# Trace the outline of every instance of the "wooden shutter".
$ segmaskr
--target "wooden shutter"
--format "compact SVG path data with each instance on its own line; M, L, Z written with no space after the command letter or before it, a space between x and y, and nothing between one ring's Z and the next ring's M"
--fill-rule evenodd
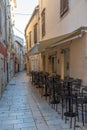
M31 30L29 33L29 45L31 49Z
M60 14L62 17L63 13L63 0L60 0Z
M42 38L45 34L45 9L43 9L41 16L42 14Z
M37 22L34 26L34 44L37 43Z
M68 0L63 0L64 2L63 1L64 6L63 4L64 8L63 6L64 10L64 14L68 9Z
M64 16L63 15L67 10L68 12L68 0L60 0L60 16Z

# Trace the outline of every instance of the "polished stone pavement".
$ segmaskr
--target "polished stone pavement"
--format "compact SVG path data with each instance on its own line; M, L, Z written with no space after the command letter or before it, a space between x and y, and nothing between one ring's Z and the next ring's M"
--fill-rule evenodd
M48 103L45 99L46 98L41 98L41 96L37 88L31 84L29 76L27 76L25 72L21 72L15 75L15 76L9 83L5 89L5 90L0 101L0 130L73 130L73 128L71 129L69 129L69 123L65 124L65 120L62 120L61 118L61 114L58 114ZM87 128L86 127L82 127L82 125L79 125L81 126L75 129L78 130L87 130Z

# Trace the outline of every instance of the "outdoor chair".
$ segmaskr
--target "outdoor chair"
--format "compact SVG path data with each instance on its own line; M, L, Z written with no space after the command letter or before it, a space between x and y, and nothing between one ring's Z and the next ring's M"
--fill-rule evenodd
M76 101L76 110L78 114L78 122L79 120L79 119L83 119L81 120L83 124L83 126L84 126L86 118L86 112L87 98L87 86L83 86L83 87L80 93L78 91L78 94L76 90L76 94L74 95L76 95L76 99L74 99L73 103L74 105ZM79 118L79 117L80 117L80 118Z
M73 83L72 84L72 91L76 93L80 93L81 88L82 84L82 80L80 79L74 79Z

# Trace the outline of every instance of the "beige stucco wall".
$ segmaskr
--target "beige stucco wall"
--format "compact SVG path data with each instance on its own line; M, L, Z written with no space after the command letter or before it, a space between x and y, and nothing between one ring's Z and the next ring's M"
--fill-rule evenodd
M85 0L69 0L69 9L62 18L61 16L60 18L60 0L52 0L54 1L46 0L39 0L40 8L40 28L41 26L41 13L44 8L45 8L46 18L46 33L44 37L42 37L41 32L41 27L40 30L40 40L50 39L51 38L65 34L66 34L73 31L82 26L87 26L87 14L86 16L87 8L87 1ZM53 48L50 48L46 50L44 54L45 54L46 58L46 71L50 73L52 73L52 65L50 61L49 62L48 58L50 54L56 52L57 58L57 74L58 74L62 75L60 74L64 71L61 71L62 65L64 59L63 58L63 54L60 53L62 48L70 47L70 76L76 78L80 78L82 79L84 84L86 84L87 82L87 70L86 72L87 64L87 34L82 37L74 40L67 43L64 43Z
M38 16L39 18L38 14L39 14L38 10L32 18L27 25L25 33L25 37L26 35L28 39L28 44L27 42L28 46L28 50L30 50L29 39L29 32L31 32L31 47L35 46L34 45L34 26L37 22L37 28L40 28L39 27L39 21L38 23L39 19ZM39 41L39 36L37 32L37 38ZM39 30L40 29L38 29L38 30Z
M61 19L60 16L60 0L52 0L54 1L46 0L39 0L40 8L39 17L37 17L37 15L33 17L32 21L29 24L26 31L26 36L28 36L30 31L32 31L32 48L34 44L33 37L33 27L37 21L39 26L40 25L38 29L38 40L42 40L47 39L61 35L71 32L78 28L82 26L87 26L87 18L86 14L87 10L87 1L85 0L70 0L69 3L69 10ZM57 60L57 74L62 75L63 71L62 66L63 68L63 54L61 54L61 49L63 49L69 47L70 49L70 76L76 78L80 78L82 79L84 84L86 84L87 82L87 74L86 70L87 66L87 34L85 35L84 35L80 38L76 39L66 43L64 43L53 48L46 49L46 51L45 52L41 54L39 61L40 61L38 65L39 65L40 70L43 70L44 66L43 65L43 57L45 54L45 71L50 73L51 75L52 73L52 66L51 61L49 61L48 57L56 52ZM44 8L46 9L46 34L42 39L41 31L41 13ZM39 70L35 68L33 64L36 60L39 57L37 56L32 56L30 59L31 65L30 69L31 68L33 67L35 70ZM40 16L40 19L37 18L39 18Z
M71 59L70 57L71 69L71 76L76 78L80 78L84 80L85 76L84 78L85 74L84 76L85 69L84 71L85 63L85 53L86 39L86 35L84 35L84 36L76 40L73 40L70 47L71 55L70 54Z
M75 78L79 78L83 80L83 84L86 84L87 82L87 70L86 72L87 64L87 58L86 60L87 56L87 34L84 35L80 38L74 40L66 43L64 43L55 47L51 49L48 49L46 53L45 54L47 58L46 59L46 63L47 63L46 67L46 71L50 73L51 75L52 73L52 65L51 61L48 60L48 57L52 54L56 54L57 56L57 74L62 75L62 61L63 63L62 58L61 49L68 48L70 48L70 76Z
M28 43L26 43L28 47L27 53L28 51L29 53L29 51L33 46L34 48L34 46L36 43L34 43L34 25L37 24L37 42L38 44L39 38L40 34L39 36L39 29L40 31L39 27L40 29L39 22L39 9L35 9L31 17L31 18L28 23L25 30L25 36L27 37L26 42ZM27 70L28 72L32 70L34 71L38 71L41 70L42 66L41 63L42 65L41 60L41 54L35 54L37 55L32 55L28 56L27 66ZM29 36L29 32L31 32L31 47L30 49Z
M87 8L87 1L85 0L69 0L69 10L61 19L60 16L60 0L52 0L54 1L46 0L39 0L40 8L40 15L44 7L45 9L46 7L46 33L45 37L42 38L41 34L40 37L41 40L46 39L53 37L55 37L59 35L65 34L69 32L71 32L76 29L80 27L81 26L87 26L87 14L86 16ZM40 16L41 18L41 15ZM41 33L41 30L40 31Z
M84 81L86 86L87 84L87 33L86 35L86 42L85 51L84 62L85 62L84 69L85 73L84 71Z

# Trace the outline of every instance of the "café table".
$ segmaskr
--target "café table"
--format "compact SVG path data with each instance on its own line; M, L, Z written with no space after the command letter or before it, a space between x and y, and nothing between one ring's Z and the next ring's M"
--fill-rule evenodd
M65 119L66 122L67 118L66 120L67 117L70 117L71 119L70 124L70 128L72 128L72 120L73 116L75 118L74 125L74 130L75 130L76 119L77 113L76 111L73 111L73 100L75 97L74 93L73 95L72 92L72 85L73 79L67 79L65 80L64 81L64 85L65 83L67 88L67 92L68 92L66 96L66 100L68 101L68 109L67 107L68 111L67 109L65 113L64 114L64 115L66 118ZM66 103L66 105L67 105L67 104Z

